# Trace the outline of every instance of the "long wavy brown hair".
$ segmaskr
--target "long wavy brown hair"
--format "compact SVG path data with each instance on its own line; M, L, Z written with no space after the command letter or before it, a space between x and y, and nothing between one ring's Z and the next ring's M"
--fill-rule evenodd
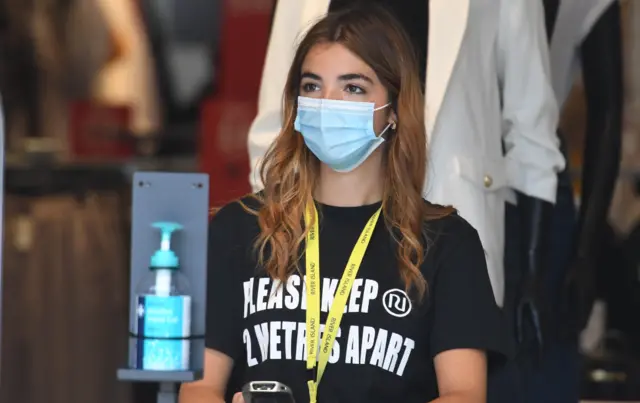
M285 281L293 272L300 272L299 263L303 244L308 230L304 222L305 209L313 202L313 192L318 182L320 162L306 147L302 137L294 128L303 62L311 49L318 44L339 43L368 64L388 91L389 99L398 117L396 130L388 138L384 145L386 170L382 208L385 223L397 245L399 273L408 291L417 291L421 299L427 288L427 283L420 270L429 243L424 230L426 221L448 215L454 210L425 203L422 196L427 164L427 149L424 116L424 99L415 56L407 35L392 15L377 6L367 5L329 14L313 25L300 42L291 65L283 96L283 128L264 157L259 171L265 189L254 196L261 202L258 209L245 208L257 216L261 232L256 241L259 263L271 277Z

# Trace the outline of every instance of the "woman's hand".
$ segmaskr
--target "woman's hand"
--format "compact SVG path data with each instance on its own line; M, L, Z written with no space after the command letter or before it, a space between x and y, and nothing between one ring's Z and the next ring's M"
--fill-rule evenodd
M231 403L245 403L245 401L242 395L242 392L239 392L235 394Z

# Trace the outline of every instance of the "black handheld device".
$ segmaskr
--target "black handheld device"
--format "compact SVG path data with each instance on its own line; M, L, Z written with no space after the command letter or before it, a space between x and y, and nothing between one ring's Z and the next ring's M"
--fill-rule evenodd
M295 403L295 401L291 390L288 386L276 381L252 381L245 384L242 390L242 393L245 403Z

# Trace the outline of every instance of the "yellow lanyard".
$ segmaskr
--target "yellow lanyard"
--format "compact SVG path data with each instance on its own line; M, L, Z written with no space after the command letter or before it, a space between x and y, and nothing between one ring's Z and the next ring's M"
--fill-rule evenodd
M378 209L368 221L354 247L343 274L330 308L322 339L321 347L318 351L320 312L320 279L319 244L319 233L318 212L313 204L307 210L305 217L307 225L313 222L306 239L306 296L307 300L306 321L307 369L310 373L318 364L316 379L308 380L308 385L310 397L310 403L317 403L317 389L327 364L340 324L348 298L373 232L382 210Z

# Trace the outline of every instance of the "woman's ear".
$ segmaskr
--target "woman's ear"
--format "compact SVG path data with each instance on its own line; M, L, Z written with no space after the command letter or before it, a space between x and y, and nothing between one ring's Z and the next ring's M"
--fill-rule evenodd
M397 114L395 113L392 109L389 115L388 122L391 125L391 129L395 131L397 126Z

